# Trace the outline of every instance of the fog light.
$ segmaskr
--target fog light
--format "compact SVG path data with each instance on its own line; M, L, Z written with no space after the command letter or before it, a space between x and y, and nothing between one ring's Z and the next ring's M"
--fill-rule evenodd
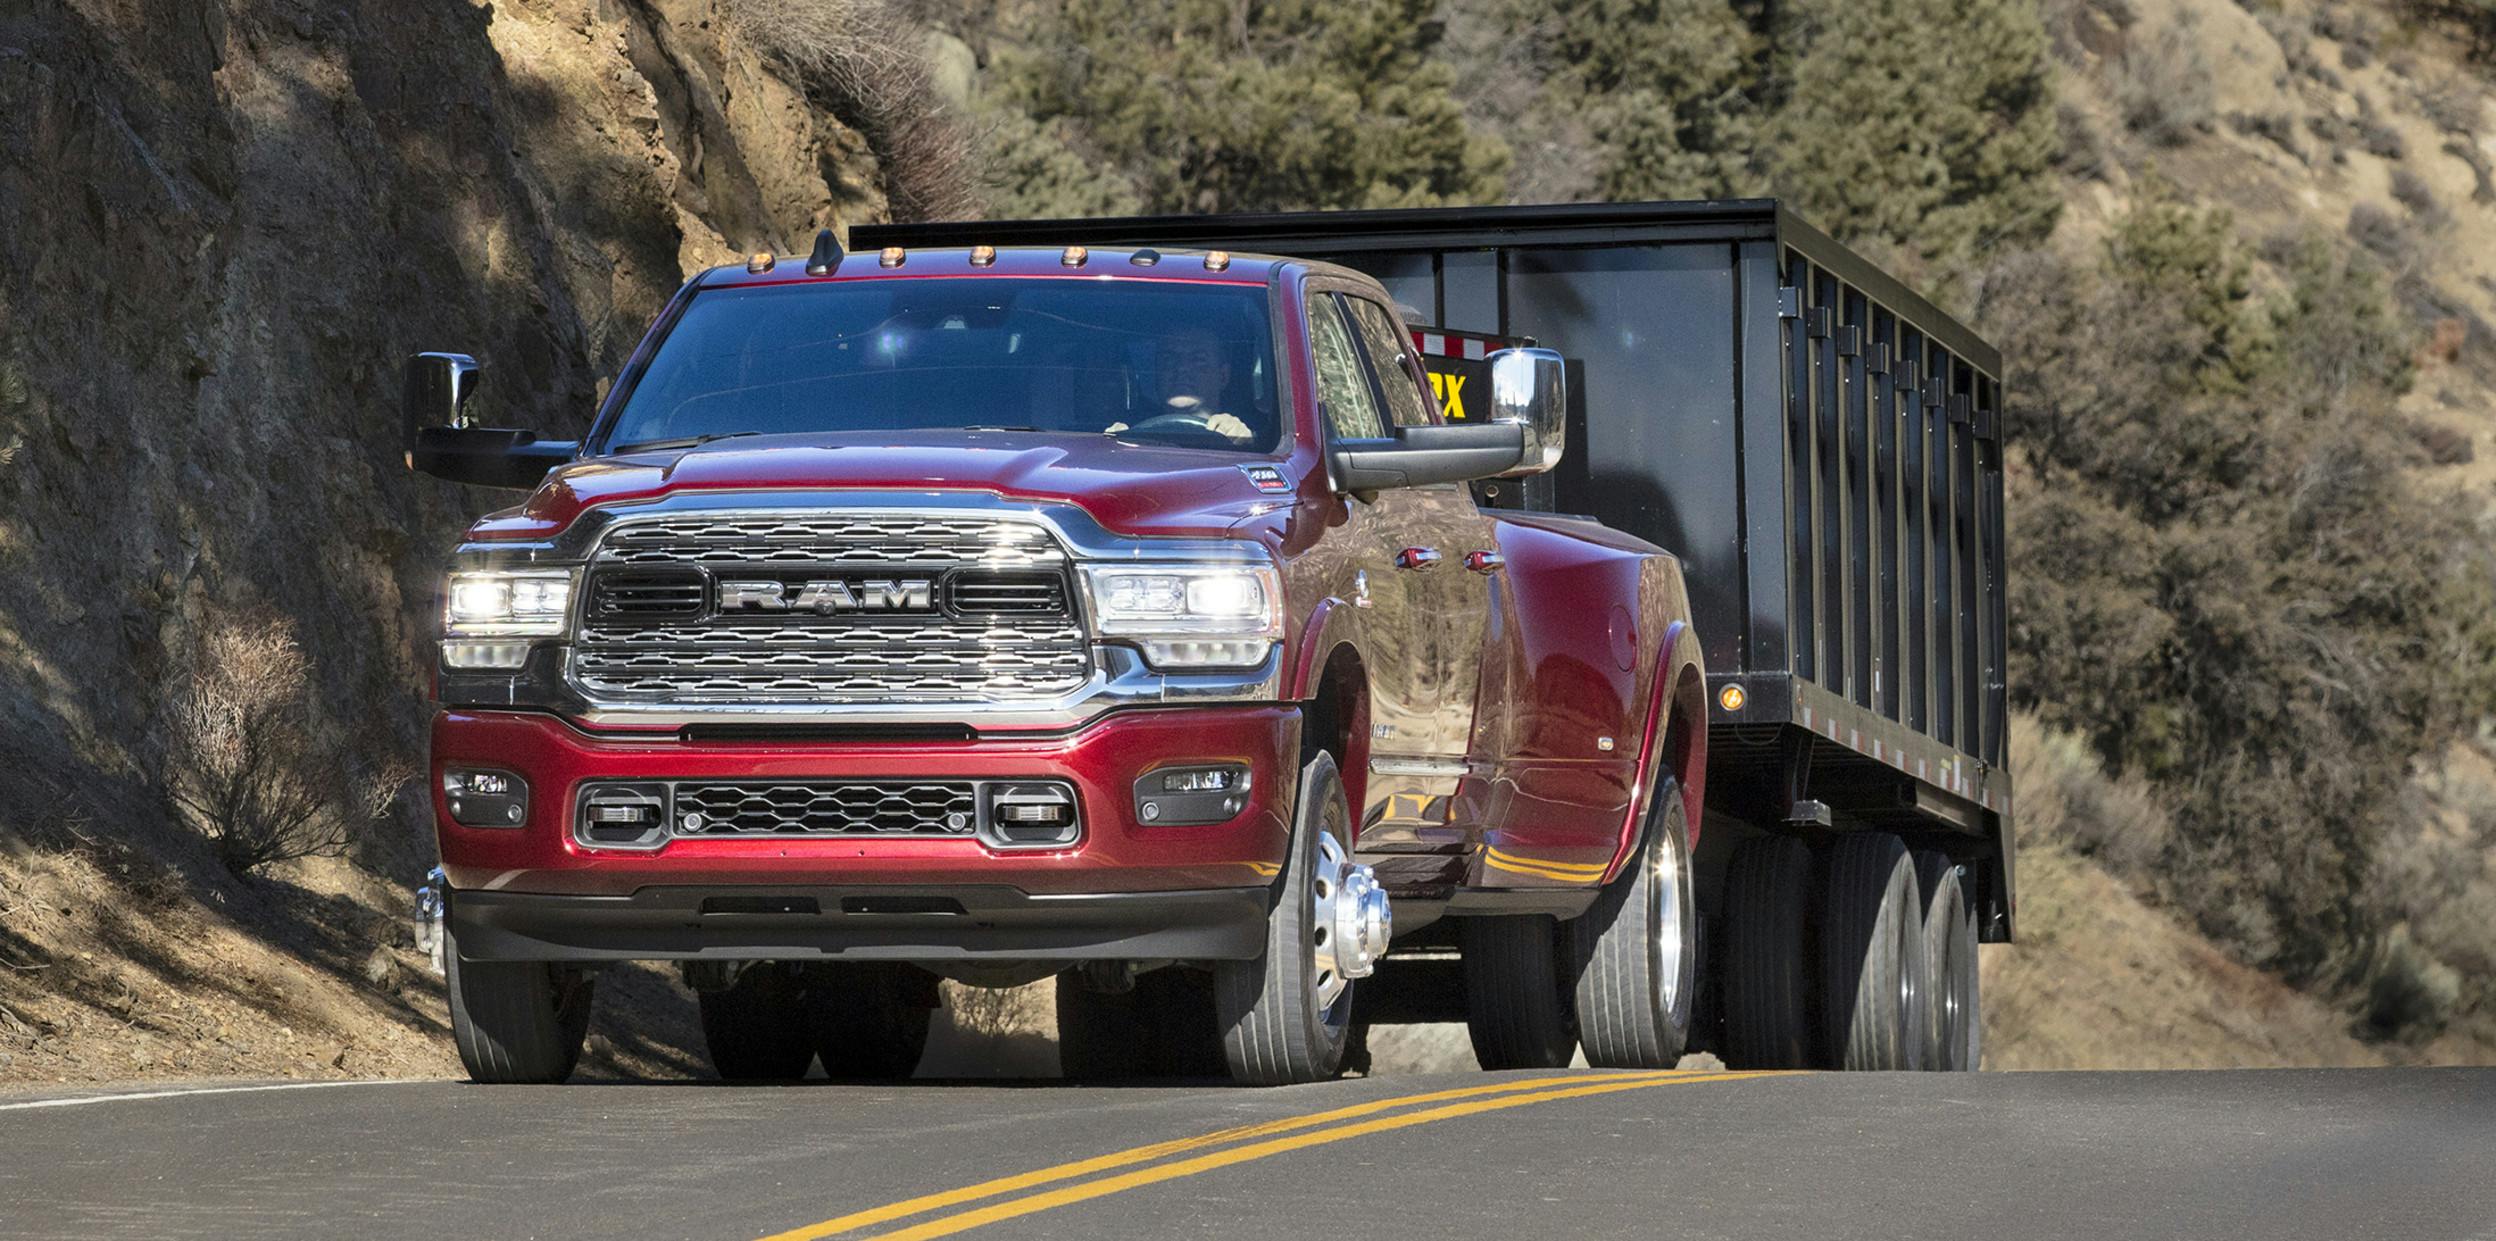
M1060 784L996 784L984 786L989 829L998 842L1013 845L1071 844L1079 834L1078 816L1072 790Z
M528 816L528 789L525 781L510 772L482 769L448 768L442 773L442 786L447 810L455 823L471 827L514 828L524 825Z
M1246 806L1245 794L1249 785L1249 768L1238 763L1164 768L1147 773L1135 783L1136 819L1159 826L1189 826L1222 823L1238 816Z
M494 641L446 641L441 645L444 665L455 670L514 670L524 666L531 648L528 642Z
M596 847L650 849L662 846L671 832L669 786L657 783L591 784L581 794L573 831L579 843ZM685 821L674 825L682 832L699 832L703 825L700 815L688 814Z

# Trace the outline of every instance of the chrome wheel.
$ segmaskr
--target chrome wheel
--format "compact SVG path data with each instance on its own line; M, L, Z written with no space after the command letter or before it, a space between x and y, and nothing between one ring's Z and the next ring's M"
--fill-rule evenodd
M1683 904L1687 882L1685 852L1677 846L1649 849L1650 884L1654 894L1654 932L1649 938L1657 1005L1666 1013L1680 1012L1684 942Z
M1330 1009L1354 980L1372 974L1391 937L1392 917L1387 898L1369 866L1353 863L1332 831L1320 833L1310 881L1314 1000L1320 1009Z

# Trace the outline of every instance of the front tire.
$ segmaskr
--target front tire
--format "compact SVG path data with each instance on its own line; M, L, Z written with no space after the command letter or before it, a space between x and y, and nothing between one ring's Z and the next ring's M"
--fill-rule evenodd
M1226 1063L1233 1080L1243 1085L1283 1085L1328 1080L1341 1070L1350 1034L1353 982L1337 962L1337 919L1320 915L1332 911L1350 866L1352 814L1334 759L1321 751L1306 763L1300 777L1289 856L1282 872L1262 954L1255 960L1216 963L1215 998ZM1345 944L1344 951L1360 951L1360 946Z
M1828 1067L1857 1071L1914 1070L1924 1067L1929 985L1921 903L1914 865L1901 840L1887 833L1859 832L1839 837L1827 852L1821 931L1821 998L1823 1063Z
M1981 1064L1982 1027L1977 942L1974 913L1966 897L1961 868L1946 855L1929 849L1912 853L1923 901L1922 930L1929 963L1929 1011L1926 1068L1937 1071L1975 1071Z
M789 967L777 962L759 962L743 970L728 989L697 994L706 1047L715 1071L725 1081L793 1080L804 1077L816 1054L809 1034L806 998L801 984Z
M568 1079L577 1064L594 1004L594 980L584 973L544 962L463 961L446 926L444 962L450 1018L458 1055L473 1081L492 1084L555 1083Z
M1665 1069L1676 1067L1689 1041L1697 982L1697 917L1684 802L1677 784L1667 784L1656 797L1646 838L1632 866L1607 886L1587 913L1569 923L1576 967L1574 993L1577 1034L1589 1064L1595 1067Z

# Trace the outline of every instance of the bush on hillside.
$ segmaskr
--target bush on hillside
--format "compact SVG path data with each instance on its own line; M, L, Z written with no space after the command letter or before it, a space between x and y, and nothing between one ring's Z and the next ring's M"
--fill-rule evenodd
M2410 342L2376 272L2317 241L2278 248L2284 290L2257 295L2248 251L2227 216L2154 200L2117 220L2101 253L2082 263L2041 255L1995 268L1981 287L1984 315L2009 360L2005 435L2036 481L2012 508L2014 701L2087 738L2112 770L2147 777L2176 800L2177 827L2161 858L2166 893L2220 940L2300 983L2355 982L2375 967L2373 950L2393 921L2367 891L2413 760L2434 753L2488 702L2487 574L2455 509L2421 493L2405 473L2414 451L2391 404L2408 383Z
M1498 138L1470 130L1452 93L1454 74L1433 55L1443 35L1432 0L1285 0L1240 6L1216 0L1108 0L1050 12L997 60L1008 100L1042 123L1065 125L1069 141L1126 180L1144 211L1177 213L1458 204L1499 200L1508 154Z
M171 708L165 791L175 815L207 840L220 862L239 877L283 861L342 853L351 827L384 814L402 781L392 778L358 782L344 756L319 745L308 726L311 705L304 653L285 621L264 617L216 624L197 641L190 670Z
M928 31L910 0L727 0L723 7L731 22L762 52L794 75L815 103L866 138L877 159L878 178L895 220L961 219L976 206L970 173L971 133L938 92L926 48Z

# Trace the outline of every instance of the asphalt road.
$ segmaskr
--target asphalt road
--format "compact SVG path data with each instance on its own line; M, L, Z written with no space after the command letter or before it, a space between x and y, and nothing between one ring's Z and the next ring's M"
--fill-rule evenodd
M1275 1091L1192 1086L956 1085L734 1087L693 1084L491 1088L436 1082L117 1097L58 1107L45 1095L0 1096L0 1237L753 1238L776 1234L1030 1237L1305 1236L1392 1239L1629 1237L1943 1237L2496 1238L2496 1069L1934 1075L1640 1075L1581 1071L1375 1078Z

